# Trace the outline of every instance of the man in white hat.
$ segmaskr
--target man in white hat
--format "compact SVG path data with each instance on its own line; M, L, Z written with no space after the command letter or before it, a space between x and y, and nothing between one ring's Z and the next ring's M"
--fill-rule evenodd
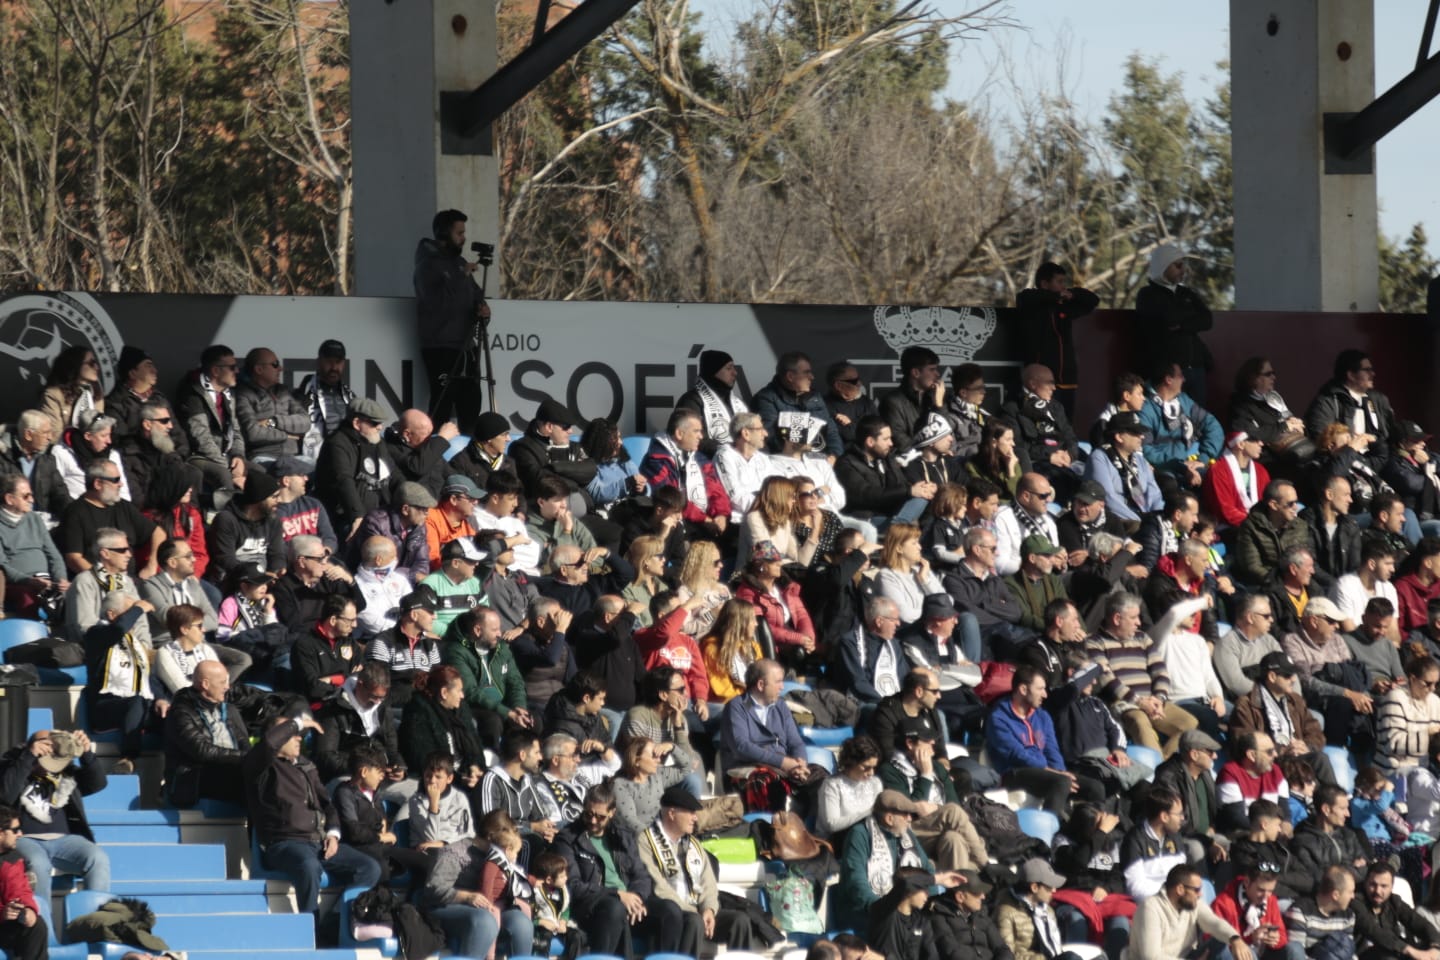
M1209 349L1198 335L1214 326L1211 311L1194 289L1183 284L1189 274L1185 253L1175 244L1163 243L1154 248L1148 268L1149 283L1137 293L1135 335L1141 371L1154 371L1164 362L1172 361L1180 365L1187 383L1189 396L1202 405L1206 402L1206 379L1213 362Z

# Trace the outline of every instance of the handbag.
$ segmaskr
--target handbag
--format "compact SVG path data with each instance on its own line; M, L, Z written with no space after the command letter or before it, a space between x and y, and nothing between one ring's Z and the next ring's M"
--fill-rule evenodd
M980 665L982 678L974 692L987 707L1012 691L1015 668L1013 664L995 661L982 661Z
M791 811L783 810L773 813L771 821L771 837L769 848L763 853L768 858L786 862L808 860L816 856L824 849L834 850L830 844L815 837L806 827L802 818Z
M783 876L768 876L762 885L768 897L770 914L781 930L787 933L823 934L825 928L815 908L814 891L810 880L802 875L788 872Z

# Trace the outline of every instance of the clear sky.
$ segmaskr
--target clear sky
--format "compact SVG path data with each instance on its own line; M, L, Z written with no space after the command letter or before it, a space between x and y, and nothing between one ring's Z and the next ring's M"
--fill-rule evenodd
M986 82L1006 62L1020 90L1056 89L1057 62L1063 62L1067 90L1084 117L1101 116L1111 93L1119 86L1125 59L1135 50L1160 58L1165 72L1182 72L1188 98L1199 105L1215 87L1220 75L1214 64L1228 57L1228 1L1206 0L1184 4L1168 0L1012 0L1009 14L1022 28L995 32L954 49L950 96L971 102L983 90L993 111L1001 115L1013 109L1003 85ZM1382 140L1376 149L1381 228L1390 237L1404 236L1416 221L1426 223L1432 252L1440 252L1440 187L1427 153L1435 148L1440 117L1439 97ZM1387 89L1414 67L1427 5L1426 0L1375 0L1376 93ZM936 0L936 8L944 12L966 0Z

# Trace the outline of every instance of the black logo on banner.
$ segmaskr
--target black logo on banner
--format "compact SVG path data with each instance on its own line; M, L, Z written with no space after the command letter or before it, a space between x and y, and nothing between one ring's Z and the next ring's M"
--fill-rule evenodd
M15 384L38 394L57 356L67 347L82 346L91 350L100 365L102 385L107 393L114 386L115 372L122 341L114 322L98 302L88 295L49 292L14 296L0 301L0 382Z

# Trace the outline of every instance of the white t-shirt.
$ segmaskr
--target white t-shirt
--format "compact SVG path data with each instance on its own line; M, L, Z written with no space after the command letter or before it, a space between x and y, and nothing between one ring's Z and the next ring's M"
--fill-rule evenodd
M1374 594L1367 592L1358 574L1342 575L1336 582L1332 592L1332 598L1338 607L1343 618L1357 623L1361 620L1366 606L1371 598L1380 597L1389 600L1396 610L1399 611L1398 596L1395 586L1389 581L1376 581Z

